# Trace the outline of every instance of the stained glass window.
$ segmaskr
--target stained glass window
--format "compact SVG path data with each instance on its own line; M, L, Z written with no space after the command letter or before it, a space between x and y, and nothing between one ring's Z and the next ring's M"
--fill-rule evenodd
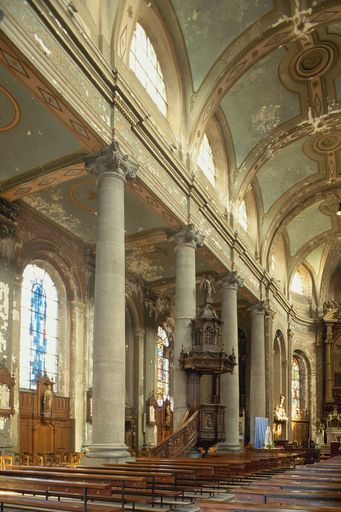
M213 157L213 153L207 136L204 133L199 150L198 159L198 164L201 169L209 180L213 186L215 186L216 174L215 166Z
M145 31L141 25L137 22L132 39L130 50L129 65L132 70L137 77L161 112L162 114L167 115L166 90L162 71L153 46Z
M49 274L42 268L34 264L30 264L25 269L23 275L21 298L21 322L20 345L20 387L27 389L35 389L38 376L46 374L56 382L57 370L58 317L58 311L59 305L56 287Z
M157 337L157 400L159 405L162 405L163 401L169 397L169 345L170 347L168 336L163 328L159 327Z
M246 232L248 229L248 217L247 213L246 204L244 200L240 203L238 214L238 219L239 223L244 229Z
M292 406L292 420L296 420L300 418L301 402L300 375L300 369L298 359L292 356L291 379L291 384Z

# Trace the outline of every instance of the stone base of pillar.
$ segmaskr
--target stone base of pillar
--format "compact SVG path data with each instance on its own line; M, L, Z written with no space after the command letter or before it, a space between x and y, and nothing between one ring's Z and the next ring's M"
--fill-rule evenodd
M127 461L131 461L135 460L128 451L126 445L93 444L89 446L89 450L86 455L86 456L81 459L81 466L90 467L104 464L108 464L123 463Z
M232 452L236 452L241 450L241 448L240 444L236 445L237 444L230 444L223 442L225 443L218 443L217 448L217 452L220 453Z

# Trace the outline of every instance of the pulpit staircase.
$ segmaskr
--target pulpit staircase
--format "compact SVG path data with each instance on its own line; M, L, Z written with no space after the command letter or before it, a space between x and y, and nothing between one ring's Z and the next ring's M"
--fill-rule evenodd
M167 458L184 456L188 454L193 447L197 444L199 428L199 410L194 410L189 412L183 423L171 434L154 447L150 449L150 457L163 457Z

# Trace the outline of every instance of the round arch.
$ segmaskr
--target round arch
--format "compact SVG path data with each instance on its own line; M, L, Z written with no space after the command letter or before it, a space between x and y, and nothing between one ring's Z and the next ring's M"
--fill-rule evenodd
M118 59L127 66L120 70L125 74L136 91L140 91L143 102L148 111L152 113L158 125L168 131L171 127L171 132L175 138L175 142L180 140L183 109L183 103L184 91L175 53L174 46L171 36L158 10L149 8L147 2L141 1L136 1L126 5L127 8L121 10L112 30L111 41L111 60L113 64ZM163 116L133 72L129 68L129 51L136 24L138 23L142 26L151 42L157 56L162 72L166 89L167 103L167 117ZM114 54L118 48L118 55Z

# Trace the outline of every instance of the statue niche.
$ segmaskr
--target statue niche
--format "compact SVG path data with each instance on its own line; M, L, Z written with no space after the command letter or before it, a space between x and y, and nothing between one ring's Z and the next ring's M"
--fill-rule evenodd
M15 414L14 403L14 392L15 378L11 375L9 371L3 363L0 367L0 416L4 417L13 415Z
M53 390L54 382L47 377L48 376L38 377L37 384L37 395L39 399L38 401L40 405L40 415L42 419L51 419L53 412L53 406L54 394Z

